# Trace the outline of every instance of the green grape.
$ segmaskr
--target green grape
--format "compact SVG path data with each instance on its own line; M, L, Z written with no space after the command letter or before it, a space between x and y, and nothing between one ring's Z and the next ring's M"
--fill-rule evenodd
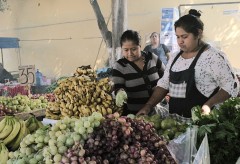
M86 128L82 127L81 126L78 130L79 133L83 135L84 134L86 133Z
M72 137L75 142L80 141L81 137L80 134L76 133L72 135Z
M37 164L38 163L37 159L33 158L32 157L29 161L30 164Z
M31 135L31 137L25 138L22 142L26 143L25 144L25 145L29 145L35 142L35 137Z
M49 147L51 146L46 146L45 148L44 146L42 153L44 157L45 158L50 155L51 155L50 152L50 148Z
M7 164L14 164L14 160L13 159L9 159L7 162Z
M89 134L93 132L93 128L92 127L88 127L87 129L87 133L89 133Z
M43 143L44 141L44 137L45 136L41 135L39 136L38 137L38 142Z
M90 117L87 117L89 122L92 123L93 122L95 118L92 116L88 116Z
M83 140L86 140L88 137L89 136L85 133L83 134L82 135Z
M97 112L93 112L94 119L100 121L103 117L101 113Z
M71 122L70 125L71 128L74 128L75 126L75 122Z
M67 147L63 145L58 148L58 152L59 154L63 154L67 151Z
M88 121L88 118L86 117L80 117L80 120L84 123L86 121Z
M65 124L61 124L60 127L61 130L65 130L67 127L67 125Z
M18 150L13 153L15 158L18 158L20 154L20 151Z
M38 161L42 161L44 157L43 156L40 152L39 154L36 154L35 157L37 160Z
M62 157L60 154L58 154L54 155L54 159L53 157L54 161L54 162L59 163L61 161Z
M58 152L58 150L56 146L49 146L50 152L52 155L56 155Z
M84 123L84 127L87 128L91 126L91 123L89 121L85 121Z
M62 123L67 125L68 124L69 124L71 119L67 117L65 117L62 121Z
M25 164L25 160L23 159L18 159L16 162L16 164Z
M67 136L63 134L61 134L57 139L58 143L59 142L65 143L67 138Z
M49 131L49 135L51 138L55 137L55 131Z
M75 126L79 128L79 127L83 127L84 123L82 120L78 120L75 122Z
M51 130L55 132L59 130L60 128L59 127L61 123L57 122L54 126L52 126Z
M25 154L28 156L31 154L32 154L32 152L31 148L26 148Z
M50 139L50 136L47 135L44 139L44 143L47 144Z
M70 146L69 147L73 145L74 143L74 142L73 138L69 137L68 137L66 141L66 146Z
M96 120L93 122L94 126L94 127L98 127L100 125L100 121Z
M20 153L22 154L26 154L26 149L28 148L24 147L26 148L20 148Z
M61 142L57 142L56 146L59 148L60 147L64 145L66 143Z
M42 143L38 143L36 146L38 150L43 148L45 145Z
M24 148L22 147L27 147L27 144L25 142L21 142L20 145L20 147Z
M50 147L51 146L54 146L56 144L56 140L52 139L50 139L48 143Z
M9 158L14 158L14 152L9 152L8 155Z
M75 133L76 132L78 132L78 128L79 129L76 125L74 128Z
M57 138L61 135L62 135L62 132L61 131L57 131L56 130L55 135Z

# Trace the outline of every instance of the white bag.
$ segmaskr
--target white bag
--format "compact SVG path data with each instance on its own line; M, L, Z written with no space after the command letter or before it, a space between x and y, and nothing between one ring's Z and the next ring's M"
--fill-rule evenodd
M208 138L206 133L205 136L199 148L192 164L210 164L210 155L209 151Z

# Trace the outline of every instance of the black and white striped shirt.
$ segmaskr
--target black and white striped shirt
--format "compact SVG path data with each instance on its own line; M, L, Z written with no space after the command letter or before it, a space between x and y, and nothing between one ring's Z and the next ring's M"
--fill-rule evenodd
M121 88L125 90L127 94L128 98L127 102L127 106L130 111L137 111L141 109L148 100L152 94L153 90L156 85L158 80L163 76L164 66L161 61L156 55L151 53L151 52L146 53L142 50L142 55L144 55L145 59L145 64L143 70L139 69L137 65L132 62L131 62L124 58L118 60L114 65L113 70L113 74L112 78L114 83L114 87L115 93Z

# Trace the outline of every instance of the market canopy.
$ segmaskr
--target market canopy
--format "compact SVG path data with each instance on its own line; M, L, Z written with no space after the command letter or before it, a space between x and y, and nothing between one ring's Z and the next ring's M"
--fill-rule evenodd
M2 58L2 63L4 67L3 54L3 53L2 49L5 48L19 48L19 39L17 38L4 37L0 37L0 46Z
M19 39L17 38L1 37L0 37L0 48L19 48Z

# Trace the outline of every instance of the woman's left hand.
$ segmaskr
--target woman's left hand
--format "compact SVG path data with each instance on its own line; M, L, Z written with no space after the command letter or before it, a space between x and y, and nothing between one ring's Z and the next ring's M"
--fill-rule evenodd
M211 110L211 108L207 105L203 105L202 108L202 114L205 115L209 115L209 114Z
M151 109L152 108L147 105L146 105L136 114L137 116L142 115L147 115L150 111Z

